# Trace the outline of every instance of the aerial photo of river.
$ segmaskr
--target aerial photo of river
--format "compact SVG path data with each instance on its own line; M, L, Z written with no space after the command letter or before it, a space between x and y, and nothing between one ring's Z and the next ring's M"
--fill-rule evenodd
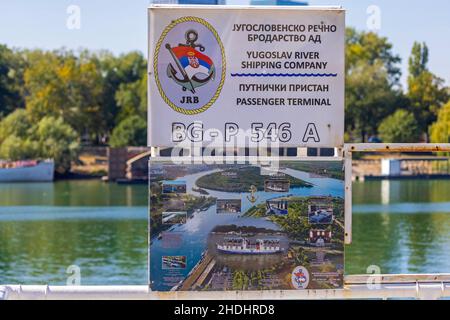
M207 196L218 199L240 199L242 214L217 214L217 207L215 203L203 211L194 213L186 224L177 224L169 229L171 236L178 233L182 243L173 248L167 247L164 237L152 237L150 261L150 276L153 286L157 290L170 290L174 285L177 279L187 276L200 261L208 245L208 238L211 232L215 227L224 225L251 226L273 230L281 230L279 226L270 220L266 219L245 216L246 211L261 204L265 204L266 200L279 198L285 196L295 197L326 196L344 198L344 181L316 175L289 168L282 168L279 172L287 176L293 177L310 184L310 187L292 187L284 193L259 190L253 193L254 201L249 201L253 194L249 192L229 192L212 190L202 186L204 194L206 190ZM216 173L220 174L223 170L213 169L180 176L173 181L181 182L186 184L186 194L202 197L202 193L197 191L199 178ZM177 270L177 274L164 272L160 268L160 262L164 256L186 256L187 264L185 268ZM262 269L266 260L270 265L270 259L263 257L258 261L254 258L253 262L259 264ZM234 180L242 182L237 176Z

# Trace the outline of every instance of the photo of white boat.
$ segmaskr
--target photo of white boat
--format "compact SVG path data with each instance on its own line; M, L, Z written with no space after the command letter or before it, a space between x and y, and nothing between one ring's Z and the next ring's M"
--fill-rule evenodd
M219 252L231 254L273 254L283 252L284 250L280 245L280 241L275 239L257 239L254 241L249 240L248 238L242 237L236 237L234 238L225 238L221 244L216 245Z
M290 181L288 180L267 180L266 182L265 180L264 188L265 192L285 193L289 192L290 186Z

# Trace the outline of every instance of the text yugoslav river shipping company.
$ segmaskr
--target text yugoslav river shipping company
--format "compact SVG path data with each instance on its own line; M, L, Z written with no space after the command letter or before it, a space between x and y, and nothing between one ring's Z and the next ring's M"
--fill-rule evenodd
M150 8L149 89L150 93L149 110L149 146L174 146L180 143L200 142L206 145L228 143L243 131L254 142L277 141L281 146L310 147L333 147L343 145L344 121L344 59L345 11L340 9L296 9L277 8L263 9L212 7L206 10L185 7L166 9L162 7Z

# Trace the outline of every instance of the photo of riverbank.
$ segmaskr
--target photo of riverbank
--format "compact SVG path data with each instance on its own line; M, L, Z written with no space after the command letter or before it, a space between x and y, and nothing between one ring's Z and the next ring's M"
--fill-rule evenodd
M343 230L344 186L343 180L319 176L315 165L313 176L309 172L290 169L296 161L287 161L277 169L276 180L261 174L261 167L249 164L229 166L203 166L203 170L194 169L195 165L187 165L183 174L173 179L174 183L170 183L166 177L150 178L150 187L151 210L150 283L152 290L162 291L175 290L251 290L298 289L292 282L292 272L299 266L308 269L310 277L307 289L341 288L343 284L344 260ZM177 224L165 230L164 234L175 232L183 238L178 248L163 248L159 234L162 230L156 223L168 194L161 198L162 183L173 185L186 185L186 193L181 199L185 199L189 217L185 224ZM166 279L171 277L156 263L162 255L186 256L186 268L177 273L181 279L176 285ZM309 222L309 210L320 201L332 210L333 221L312 226ZM273 214L275 207L284 209L286 214ZM155 162L151 167L164 167L165 163ZM271 184L271 188L267 188L267 181L281 182ZM311 243L311 232L315 234L315 242ZM330 166L336 167L336 161L331 161ZM307 162L302 166L307 169Z
M168 224L172 225L177 224L182 224L186 223L187 219L187 212L163 212L162 215L162 220L163 224Z

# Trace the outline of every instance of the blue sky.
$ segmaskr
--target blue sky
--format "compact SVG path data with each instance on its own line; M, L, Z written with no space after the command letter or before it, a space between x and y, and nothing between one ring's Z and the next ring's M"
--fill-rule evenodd
M150 2L149 0L0 0L0 42L13 47L53 49L63 47L74 49L82 48L97 49L107 49L115 53L120 53L132 50L139 50L145 53L147 44L147 23L146 8ZM436 74L446 80L447 85L450 85L450 1L444 0L423 1L415 0L309 0L310 5L341 5L347 9L347 25L362 30L367 30L366 22L368 17L366 11L369 5L377 5L381 11L381 28L378 33L389 38L394 45L394 51L402 57L403 83L405 83L408 57L414 40L425 41L430 49L430 69ZM70 5L78 5L81 10L81 29L72 31L65 26L69 15L66 11ZM229 0L235 4L245 4L246 0Z

